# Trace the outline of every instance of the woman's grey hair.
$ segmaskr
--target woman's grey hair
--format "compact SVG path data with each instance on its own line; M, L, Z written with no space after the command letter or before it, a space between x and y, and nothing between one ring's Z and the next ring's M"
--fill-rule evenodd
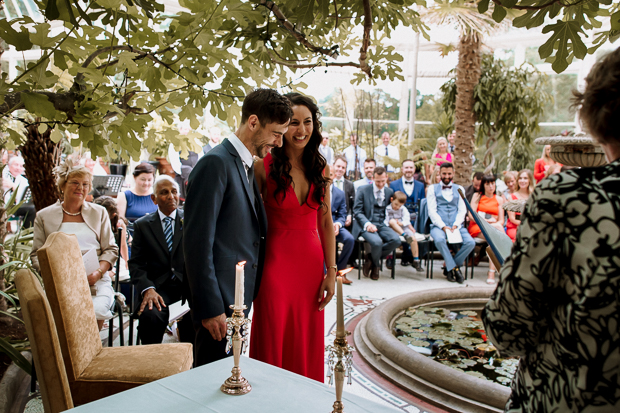
M160 184L164 181L166 181L170 182L177 191L180 191L180 188L178 184L174 179L167 175L163 174L158 176L154 182L153 187L153 192L156 196L157 195Z

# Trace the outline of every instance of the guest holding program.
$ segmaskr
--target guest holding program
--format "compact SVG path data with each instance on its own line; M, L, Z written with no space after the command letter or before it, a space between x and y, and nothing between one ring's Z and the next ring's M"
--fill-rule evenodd
M76 235L82 255L95 248L99 261L99 267L93 273L86 275L89 285L95 287L96 291L92 297L94 308L99 330L103 327L104 321L113 317L111 310L114 303L115 295L108 272L113 266L118 256L118 248L115 241L108 214L105 208L99 205L85 202L86 197L92 188L92 176L88 168L75 164L69 159L54 169L57 185L63 197L54 204L39 211L35 218L32 250L30 255L33 267L39 270L39 264L37 252L44 244L48 236L56 231Z

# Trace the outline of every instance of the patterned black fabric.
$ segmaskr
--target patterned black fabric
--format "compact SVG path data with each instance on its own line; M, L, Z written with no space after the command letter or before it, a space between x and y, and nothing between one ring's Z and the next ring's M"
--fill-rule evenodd
M482 317L489 338L503 356L521 356L519 368L512 385L512 395L506 407L506 412L620 412L620 159L601 168L574 170L551 176L541 182L528 202L510 258L505 262L497 288L483 311Z

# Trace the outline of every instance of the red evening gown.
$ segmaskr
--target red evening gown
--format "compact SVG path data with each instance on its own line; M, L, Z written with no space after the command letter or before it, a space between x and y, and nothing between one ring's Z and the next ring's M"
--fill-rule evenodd
M284 200L279 193L277 202L273 195L277 184L269 176L272 159L270 154L263 160L267 177L267 188L264 202L268 220L268 227L264 268L259 293L253 304L254 308L251 336L250 357L310 378L324 382L324 313L319 311L318 295L324 276L324 255L317 228L318 210L319 206L312 197L314 188L311 184L308 200L300 206L293 188L289 185Z

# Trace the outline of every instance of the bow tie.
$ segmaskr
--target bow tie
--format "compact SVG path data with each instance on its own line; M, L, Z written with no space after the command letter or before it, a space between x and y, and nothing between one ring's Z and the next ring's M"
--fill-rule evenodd
M408 185L410 185L414 184L414 181L405 181L404 183Z
M442 188L442 190L447 189L451 189L452 187L452 185L443 185Z

